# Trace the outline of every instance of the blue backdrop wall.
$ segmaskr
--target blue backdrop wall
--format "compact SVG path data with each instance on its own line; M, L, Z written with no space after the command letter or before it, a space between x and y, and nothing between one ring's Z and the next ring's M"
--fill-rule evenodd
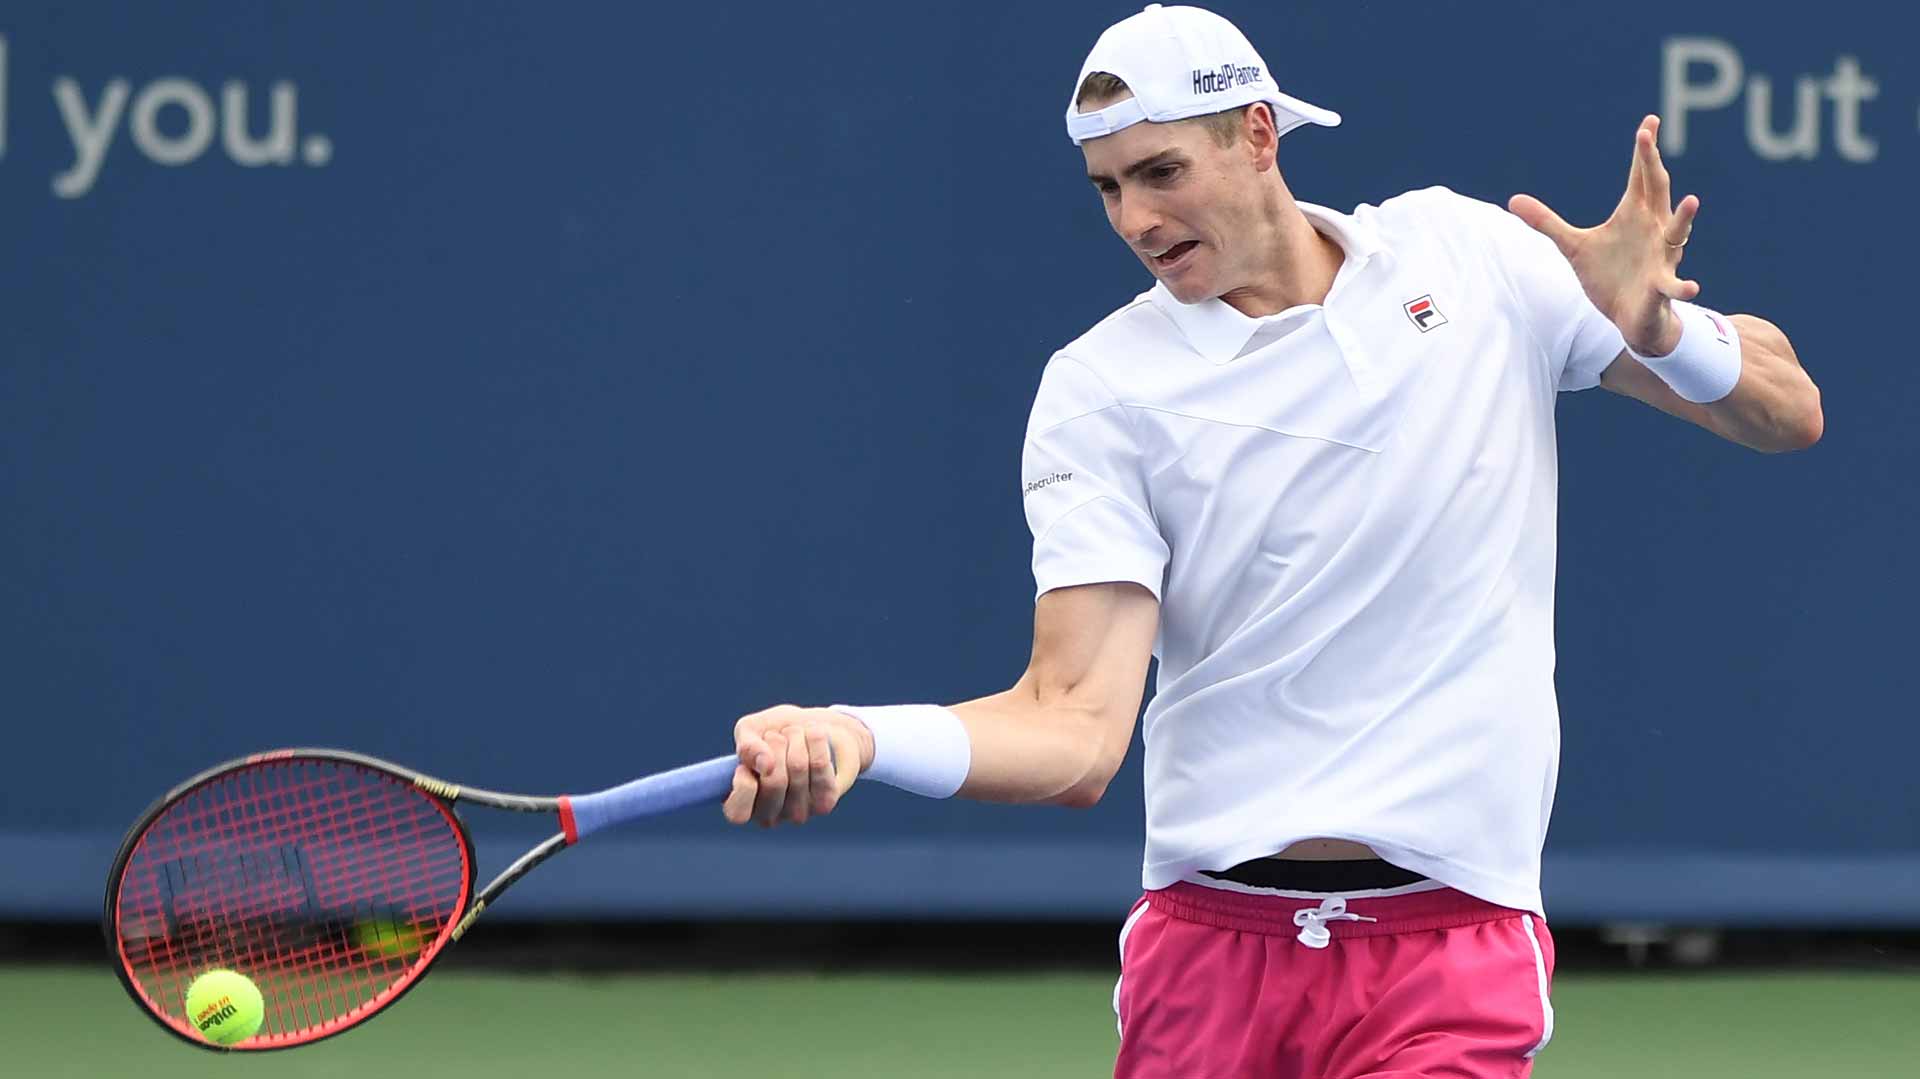
M347 745L477 784L536 791L586 788L726 749L735 716L780 701L964 699L1009 685L1027 658L1032 598L1016 473L1025 414L1047 354L1149 283L1109 231L1059 117L1085 49L1129 3L791 5L720 0L698 5L11 3L0 21L0 675L0 917L89 912L124 824L172 781L237 752L291 743ZM1346 127L1291 135L1281 165L1300 197L1345 208L1437 182L1493 201L1530 190L1579 222L1599 221L1618 198L1638 117L1662 110L1675 184L1705 197L1687 265L1716 307L1762 313L1786 327L1825 393L1828 435L1811 453L1767 459L1600 391L1564 398L1560 640L1565 762L1545 882L1556 917L1920 923L1920 804L1912 662L1915 371L1907 315L1920 83L1906 54L1920 22L1907 8L1851 0L1770 15L1734 2L1576 9L1540 4L1223 3L1292 91L1345 112ZM806 831L729 832L714 813L688 813L610 838L535 875L501 913L1113 915L1138 883L1139 773L1131 762L1102 806L1087 812L926 802L875 787Z

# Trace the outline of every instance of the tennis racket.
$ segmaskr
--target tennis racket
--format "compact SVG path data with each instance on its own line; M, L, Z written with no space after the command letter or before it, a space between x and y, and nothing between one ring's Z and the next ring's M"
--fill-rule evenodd
M215 767L170 790L134 824L113 863L105 896L103 928L120 980L146 1013L168 1031L200 1047L217 1051L283 1049L312 1043L363 1023L399 999L505 890L555 853L604 827L723 798L729 792L737 758L719 757L582 796L535 797L462 787L365 755L325 749L293 749L257 754ZM258 1032L228 1047L204 1039L184 1005L188 985L203 972L219 967L250 977L263 994L265 1018ZM477 893L474 845L455 803L557 816L558 832L521 855Z

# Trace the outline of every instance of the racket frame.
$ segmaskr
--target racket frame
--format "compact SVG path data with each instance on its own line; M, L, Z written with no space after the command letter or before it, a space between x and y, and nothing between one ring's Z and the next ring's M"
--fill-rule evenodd
M290 748L252 754L218 764L178 784L152 803L129 829L111 866L103 904L102 934L123 987L140 1006L140 1010L170 1034L201 1049L224 1053L238 1050L258 1052L301 1047L341 1034L386 1011L425 977L448 945L460 939L481 913L509 887L554 854L577 841L569 797L519 795L452 783L377 757L331 748ZM232 774L276 761L331 761L383 773L414 787L436 804L451 824L461 844L467 872L460 905L426 950L422 961L397 990L372 1013L319 1035L281 1044L250 1046L242 1042L226 1047L182 1031L148 1004L150 998L135 982L128 968L117 917L123 874L146 831L164 811L199 788ZM520 813L557 815L561 830L522 854L476 893L478 864L468 826L455 807L460 802Z

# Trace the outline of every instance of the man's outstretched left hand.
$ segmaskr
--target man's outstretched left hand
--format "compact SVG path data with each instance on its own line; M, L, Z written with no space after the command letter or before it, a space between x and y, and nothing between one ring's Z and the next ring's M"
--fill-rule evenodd
M1639 126L1626 192L1608 220L1595 228L1578 228L1569 224L1541 201L1525 193L1512 197L1508 210L1551 239L1571 264L1590 302L1619 328L1629 347L1644 356L1665 356L1678 346L1682 328L1668 300L1691 300L1701 291L1697 282L1682 279L1676 274L1701 201L1690 193L1675 208L1671 203L1670 179L1657 150L1658 116L1648 115Z

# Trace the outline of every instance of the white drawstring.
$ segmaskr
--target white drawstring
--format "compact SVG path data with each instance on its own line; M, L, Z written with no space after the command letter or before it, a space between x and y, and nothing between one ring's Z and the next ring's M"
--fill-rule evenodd
M1336 920L1376 922L1376 918L1362 916L1347 912L1345 897L1333 896L1322 901L1318 908L1308 908L1297 910L1293 917L1294 924L1302 928L1297 937L1299 942L1311 948L1324 949L1330 944L1331 935L1325 923Z

